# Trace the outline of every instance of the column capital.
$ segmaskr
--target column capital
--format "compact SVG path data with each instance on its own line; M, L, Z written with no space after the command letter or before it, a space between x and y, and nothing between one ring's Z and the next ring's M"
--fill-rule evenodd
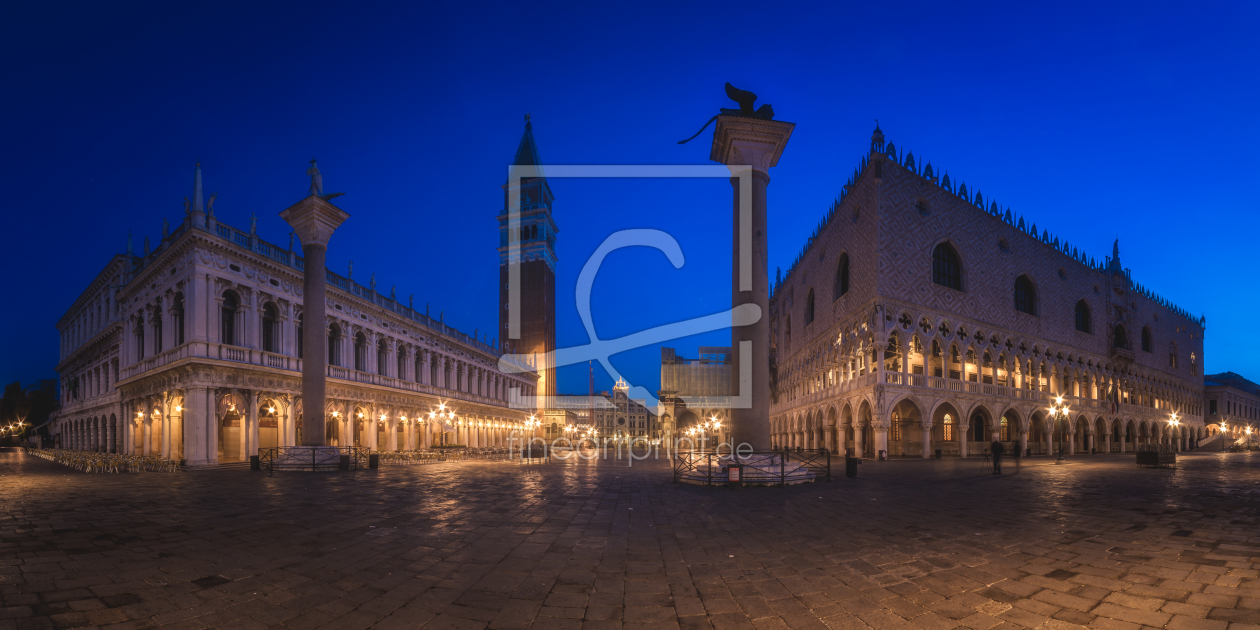
M794 123L731 115L719 115L715 129L710 158L713 161L728 165L750 165L755 170L764 172L775 166L795 126Z
M309 245L319 245L326 248L332 232L351 215L316 195L311 195L279 213L281 217L292 227L304 246Z

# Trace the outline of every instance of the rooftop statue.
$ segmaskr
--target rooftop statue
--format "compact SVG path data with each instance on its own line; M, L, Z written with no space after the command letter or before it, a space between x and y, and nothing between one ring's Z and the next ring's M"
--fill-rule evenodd
M719 116L723 115L736 116L766 120L773 120L774 113L771 104L765 104L754 110L754 104L757 98L755 93L734 87L731 83L727 82L724 87L728 97L739 105L739 109L725 108L720 108L720 113L707 121L703 127L693 136L677 143L684 144L698 136Z

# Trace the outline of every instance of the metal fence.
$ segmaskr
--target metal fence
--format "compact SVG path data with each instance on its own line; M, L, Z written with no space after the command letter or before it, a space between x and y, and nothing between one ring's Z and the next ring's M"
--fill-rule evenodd
M346 447L276 447L259 449L259 463L261 469L272 471L298 470L303 471L343 470L356 470L369 468L369 449L365 447Z
M786 485L793 482L814 481L831 481L831 452L827 449L810 449L790 450L785 449L740 453L740 483L759 485ZM688 480L709 486L727 483L730 465L735 462L728 453L691 451L677 453L674 458L673 481Z

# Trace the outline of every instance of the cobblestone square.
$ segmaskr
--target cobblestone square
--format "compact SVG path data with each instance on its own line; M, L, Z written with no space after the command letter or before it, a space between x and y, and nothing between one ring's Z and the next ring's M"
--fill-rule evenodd
M1257 528L1260 469L1258 454L1183 453L1176 469L1137 469L1130 456L1076 456L1063 466L1035 457L1000 477L988 474L979 459L864 462L857 478L815 483L786 488L713 489L671 484L667 462L575 462L525 466L505 461L474 461L338 474L274 474L229 470L166 474L83 474L29 455L5 451L0 458L0 628L41 628L571 628L801 629L918 628L923 630L1091 627L1100 630L1252 630L1260 627L1260 532Z

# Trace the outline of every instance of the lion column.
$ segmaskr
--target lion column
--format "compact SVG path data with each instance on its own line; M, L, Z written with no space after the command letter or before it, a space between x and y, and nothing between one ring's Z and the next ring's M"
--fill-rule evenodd
M731 183L734 190L733 209L732 310L749 303L758 308L758 318L750 325L732 327L732 397L752 404L734 403L731 408L731 445L749 444L757 450L770 448L769 406L770 402L768 353L770 348L768 259L767 250L767 187L770 180L768 169L776 165L794 127L792 123L735 115L718 115L709 159L728 166L732 173ZM744 378L745 361L751 361L751 382Z

